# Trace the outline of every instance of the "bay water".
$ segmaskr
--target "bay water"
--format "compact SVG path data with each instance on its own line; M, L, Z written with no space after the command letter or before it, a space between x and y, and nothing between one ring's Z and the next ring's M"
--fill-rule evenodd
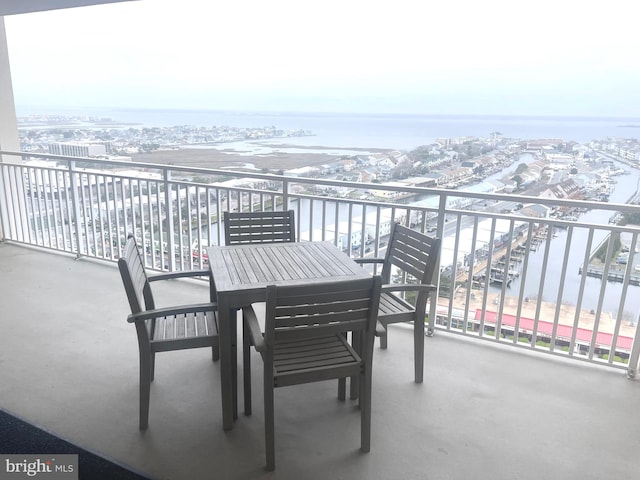
M132 126L165 127L187 125L208 127L215 126L249 127L256 128L271 126L287 130L308 130L313 136L303 137L287 137L286 143L303 146L378 148L409 150L432 143L438 138L454 138L472 136L486 138L496 131L508 138L525 139L560 139L582 143L612 137L640 139L640 118L545 116L444 115L363 114L290 112L269 112L116 108L102 107L56 107L16 106L18 117L33 115L62 115L84 117L108 118L116 122L126 122Z

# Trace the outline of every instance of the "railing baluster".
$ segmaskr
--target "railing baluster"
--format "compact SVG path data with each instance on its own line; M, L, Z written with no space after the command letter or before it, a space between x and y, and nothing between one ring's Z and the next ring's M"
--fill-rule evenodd
M29 219L28 224L29 233L32 229L35 237L35 241L30 236L30 241L39 244L38 227L38 223L36 216L40 217L40 204L36 210L33 194L30 198L26 199L27 213ZM19 170L21 170L27 192L32 191L31 180L31 169L23 167Z
M469 312L472 297L473 283L475 275L475 271L477 247L477 241L479 218L478 216L473 216L473 224L472 237L470 247L470 251L468 259L469 265L469 272L467 284L467 288L463 311L462 326L458 325L455 328L462 328L462 333L466 335L468 334L469 324ZM446 328L451 328L451 324L453 311L449 314L449 320Z
M589 352L589 358L592 359L596 349L597 343L597 337L599 329L602 312L604 297L609 276L609 272L614 245L613 235L610 235L607 244L606 259L604 269L596 311L594 323L592 329L592 334Z
M458 259L460 243L460 236L462 221L462 215L457 215L456 232L453 251L452 266L450 273L449 291L448 312L448 318L451 319L453 315L453 310L456 293L457 280L458 272L457 268L459 261ZM471 283L468 283L467 292L470 292L471 288L470 287ZM430 328L434 328L435 324L431 326L431 319L432 317L430 312Z
M522 314L522 309L525 302L525 292L529 262L529 257L534 234L534 226L533 222L528 222L527 237L525 244L525 251L520 279L520 287L518 299L518 304L515 317L513 343L518 345L520 332L520 326Z
M540 319L542 308L542 303L544 299L544 288L551 248L551 242L554 233L552 224L547 224L547 227L545 243L545 248L537 297L536 308L534 318L534 324L530 346L535 349L538 339L538 332Z
M312 241L314 240L313 235L314 234L315 210L314 206L315 204L313 199L308 200L309 204L309 209L307 229L309 233L308 240ZM324 232L322 232L321 236L324 236ZM303 238L297 237L301 240Z
M635 250L634 246L636 245L638 234L634 232L630 245L628 261L626 265L624 278L622 284L622 290L618 307L618 312L616 316L608 362L611 365L614 361L617 349L618 339L621 326L624 314L624 306L626 301L628 288L630 281L632 266L634 264Z
M89 216L87 212L89 208L87 205L86 195L84 185L84 180L87 174L85 174L78 172L79 187L80 213L80 217L82 220L82 231L84 239L83 243L85 251L84 250L85 255L89 255L90 249L90 241L88 220Z
M582 311L583 296L587 278L587 272L589 265L594 236L594 229L592 228L587 229L588 234L582 266L582 272L580 284L578 291L578 299L577 299L571 338L569 347L570 355L574 355L577 346L576 342L580 319L581 309Z
M156 240L154 224L155 220L155 216L153 212L153 199L155 183L150 180L147 180L146 183L148 202L148 215L150 239L149 242L149 253L151 257L151 264L152 268L157 268L156 255Z
M566 240L559 286L556 300L556 304L550 344L550 351L555 351L555 344L557 339L558 327L560 320L560 316L564 291L564 286L565 282L570 250L572 244L573 226L569 226L567 232L567 236Z
M97 182L97 176L91 173L88 178L88 183L87 187L88 193L88 204L89 212L91 223L92 246L89 250L88 255L98 256L97 224L98 222L96 218L94 206L96 203L99 204L96 199L94 192L94 183L92 179Z
M506 298L507 288L509 287L511 279L511 256L512 244L514 236L514 220L510 220L508 233L506 238L507 242L506 251L504 257L505 265L503 269L503 276L500 297L495 324L495 339L500 341L502 329L502 316L504 312L504 307Z
M59 195L54 195L54 190L57 183L57 174L55 175L56 183L53 182L54 175L54 170L49 169L47 170L48 182L48 189L51 200L54 216L54 228L56 241L55 244L56 249L64 250L65 246L64 213L62 209L62 204ZM60 244L60 239L62 239L62 247ZM59 218L57 217L59 212ZM60 231L58 228L60 225Z
M484 335L485 323L486 319L487 303L489 296L489 287L491 280L491 267L493 260L496 224L497 220L495 217L490 220L492 225L489 238L487 254L487 260L485 272L483 302L481 316L479 326L478 335L482 338Z
M198 267L203 268L204 259L203 256L203 250L205 247L205 243L208 244L208 237L206 243L203 234L203 229L201 207L201 197L202 187L198 185L195 192L196 196L196 217L197 237L196 241L197 245L197 249Z
M16 194L9 188L8 179L8 173L10 166L0 163L0 187L0 241L7 239L13 238L11 226L11 221L14 217L9 215L8 206L12 203L10 200L12 194Z

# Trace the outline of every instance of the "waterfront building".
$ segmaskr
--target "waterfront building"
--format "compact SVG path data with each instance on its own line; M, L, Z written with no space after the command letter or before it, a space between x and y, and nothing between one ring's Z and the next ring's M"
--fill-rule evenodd
M107 155L109 153L108 142L55 142L49 144L49 154L78 157L94 157Z

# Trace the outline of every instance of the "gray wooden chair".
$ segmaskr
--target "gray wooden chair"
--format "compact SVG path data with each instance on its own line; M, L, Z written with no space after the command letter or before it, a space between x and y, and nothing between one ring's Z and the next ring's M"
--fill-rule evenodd
M127 321L135 324L138 338L140 370L140 410L139 427L142 431L148 427L150 384L154 377L155 363L155 353L161 352L203 347L211 347L213 361L219 360L219 344L216 303L204 303L170 307L156 308L150 284L155 281L184 277L203 276L210 276L209 270L182 271L148 276L145 270L142 256L134 238L128 238L122 255L118 260L118 265L131 310Z
M295 242L295 217L293 209L286 211L225 212L223 213L225 240L225 245ZM247 335L244 335L243 364L248 365L250 371L250 346ZM244 381L244 391L251 390L250 379L245 374ZM247 398L245 394L245 401L244 410L247 415L251 415L251 405L247 403ZM233 373L237 371L235 356L232 360ZM231 312L232 318L236 319L236 312ZM235 346L235 327L232 331L234 336L233 342Z
M223 217L224 222L225 240L225 245L263 243L288 242L295 242L296 238L295 233L295 219L293 210L286 211L267 211L245 212L224 212Z
M255 312L251 306L242 310L252 343L262 357L264 365L264 400L266 459L266 470L275 470L275 443L274 388L354 376L358 378L361 419L361 451L366 452L370 451L372 359L376 320L381 282L380 275L365 279L331 282L292 287L267 286L266 299L265 334L262 333ZM354 337L353 347L347 340L348 331ZM245 365L245 369L250 369L250 365ZM251 377L249 371L244 375Z
M441 239L433 238L396 223L392 225L389 243L384 258L367 258L355 259L356 262L364 264L383 264L381 273L383 281L378 317L377 334L380 338L381 348L387 348L387 326L392 323L405 322L413 322L414 334L415 383L423 382L426 304L429 295L437 291L437 286L433 284L441 248ZM405 294L412 293L413 299Z

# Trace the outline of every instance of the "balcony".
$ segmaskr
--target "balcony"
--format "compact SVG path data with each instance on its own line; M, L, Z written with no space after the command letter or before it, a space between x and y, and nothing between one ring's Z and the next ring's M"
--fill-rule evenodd
M413 384L412 329L392 325L389 350L375 349L372 451L368 454L359 453L359 417L352 402L338 402L334 385L322 384L278 390L276 400L277 471L267 478L352 479L391 478L635 478L640 417L635 414L640 383L626 379L624 373L596 365L518 351L440 331L426 340L425 384ZM218 368L205 350L159 355L151 399L150 429L143 434L137 429L138 407L137 345L134 330L125 320L128 308L115 264L49 252L6 242L0 245L3 334L0 340L0 381L3 386L2 407L79 445L155 478L261 478L265 475L260 368L254 368L254 416L240 416L232 432L223 432ZM209 294L204 284L175 281L161 291L165 301L199 301Z
M639 384L634 378L638 363L636 268L637 226L609 223L609 219L639 213L640 207L633 205L416 188L408 188L211 170L29 154L5 151L15 162L0 164L0 209L5 240L0 246L0 286L3 320L0 380L5 386L2 407L76 443L157 478L200 478L215 471L225 478L253 478L263 474L263 424L258 393L253 418L240 417L232 433L222 431L218 370L205 351L160 355L152 393L150 428L145 434L137 430L137 346L133 328L125 322L128 308L115 264L123 238L132 233L145 248L148 269L172 270L206 266L203 247L224 241L217 221L226 210L294 208L300 241L329 240L353 256L383 255L390 222L397 221L445 239L440 268L438 300L430 305L429 325L435 336L427 338L425 384L412 383L412 339L409 328L392 326L389 350L375 349L372 453L359 455L358 420L353 404L337 402L334 389L322 384L278 392L276 416L277 434L278 477L285 478L396 478L401 477L466 478L519 478L630 477L638 462L628 452L638 445L640 421L632 413ZM199 302L209 294L205 284L175 281L160 294L169 302ZM559 215L538 217L505 211L514 204L543 206ZM570 219L568 212L588 212ZM578 273L579 269L610 280ZM253 385L260 385L259 368Z

